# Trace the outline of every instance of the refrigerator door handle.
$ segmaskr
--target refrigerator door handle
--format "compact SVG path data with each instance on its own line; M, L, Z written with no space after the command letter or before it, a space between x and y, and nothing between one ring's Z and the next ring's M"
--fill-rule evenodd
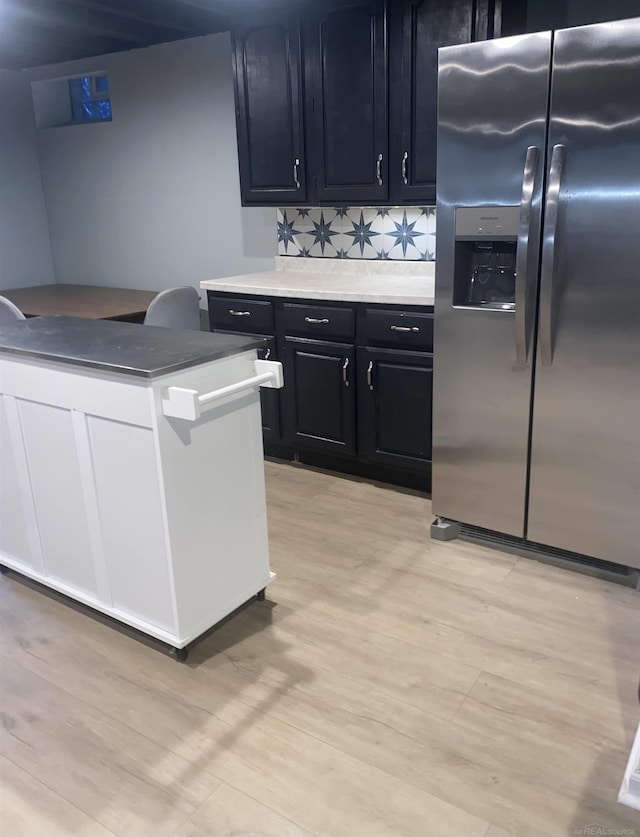
M529 295L528 280L529 244L533 219L532 206L536 173L538 164L539 150L538 146L528 146L526 153L523 176L516 256L515 317L515 336L516 360L518 365L526 365L530 341L531 318L528 314L527 303Z
M558 144L553 146L549 175L546 202L541 263L540 308L540 337L541 363L546 366L551 366L553 359L553 343L555 306L554 301L554 276L556 231L557 225L560 187L565 157L565 146Z

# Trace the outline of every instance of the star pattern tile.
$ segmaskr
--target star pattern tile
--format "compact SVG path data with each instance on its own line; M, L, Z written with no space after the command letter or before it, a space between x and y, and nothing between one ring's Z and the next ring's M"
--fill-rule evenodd
M398 207L315 207L280 208L277 212L277 230L278 250L281 255L350 259L375 259L435 261L436 208L432 206Z
M349 219L352 226L352 230L346 231L346 235L352 237L354 245L359 247L361 258L364 254L365 245L369 245L373 246L372 237L382 234L372 230L373 219L366 224L362 210L358 220Z
M290 244L295 245L295 236L300 235L300 230L295 229L293 220L289 221L286 210L282 212L282 221L277 221L277 231L278 243L283 245L285 254L288 254L288 249Z
M406 257L408 247L412 247L417 249L414 239L421 237L421 233L414 229L417 223L417 219L411 222L408 221L406 211L404 211L400 222L393 220L392 222L395 228L389 231L389 235L394 241L394 247L399 245L402 249L403 257Z
M311 236L313 236L313 245L320 244L321 253L324 255L325 247L330 242L332 237L338 234L337 230L333 230L330 222L325 220L324 213L325 212L321 211L319 222L313 221L313 230L311 230Z

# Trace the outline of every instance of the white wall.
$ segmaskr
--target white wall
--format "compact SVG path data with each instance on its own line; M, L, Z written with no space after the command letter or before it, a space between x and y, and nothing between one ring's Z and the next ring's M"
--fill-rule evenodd
M113 122L39 129L38 134L42 176L57 281L158 289L184 284L198 285L201 279L272 269L276 250L274 209L242 209L240 200L230 42L229 33L224 33L32 70L29 75L34 80L101 70L108 73L112 105Z
M24 73L0 70L0 290L54 282L54 276L47 222L38 161L35 126L29 81Z

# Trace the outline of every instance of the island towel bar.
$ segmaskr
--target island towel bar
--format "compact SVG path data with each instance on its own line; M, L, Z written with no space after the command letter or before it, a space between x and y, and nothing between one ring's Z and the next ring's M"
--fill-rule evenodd
M279 361L254 360L256 375L249 378L204 394L199 394L197 390L178 387L167 387L166 396L162 401L163 414L168 417L177 418L189 421L195 421L200 418L202 408L210 405L226 397L257 386L263 386L271 388L283 388L284 382L282 365Z

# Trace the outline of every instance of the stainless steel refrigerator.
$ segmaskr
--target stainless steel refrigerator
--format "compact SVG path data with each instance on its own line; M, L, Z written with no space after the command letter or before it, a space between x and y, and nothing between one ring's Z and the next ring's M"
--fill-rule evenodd
M433 512L441 518L541 545L640 569L640 18L636 19L443 48L439 53L438 188L434 376Z

